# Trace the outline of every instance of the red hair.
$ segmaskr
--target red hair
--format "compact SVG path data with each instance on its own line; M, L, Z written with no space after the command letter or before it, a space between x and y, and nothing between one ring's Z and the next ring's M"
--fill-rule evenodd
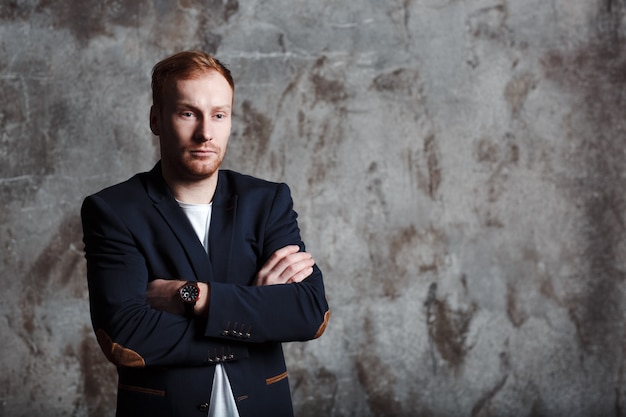
M227 81L231 87L234 95L234 82L230 72L221 62L212 56L202 51L184 51L173 55L157 63L152 70L152 92L153 104L159 111L162 109L164 92L167 85L170 82L182 79L190 79L214 70L221 74Z

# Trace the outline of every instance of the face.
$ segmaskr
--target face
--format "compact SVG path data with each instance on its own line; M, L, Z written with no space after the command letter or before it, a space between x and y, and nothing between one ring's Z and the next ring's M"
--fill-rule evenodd
M163 174L166 180L185 183L198 182L211 178L217 171L225 155L231 127L233 92L225 78L216 71L210 71L194 78L177 80L165 87L162 110L152 107L150 115L150 125L154 134L159 136Z

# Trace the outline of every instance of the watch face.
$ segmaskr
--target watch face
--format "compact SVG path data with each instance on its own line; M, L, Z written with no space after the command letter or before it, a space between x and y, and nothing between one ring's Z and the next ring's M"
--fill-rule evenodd
M199 295L199 289L196 285L189 284L184 286L180 289L180 295L183 301L186 302L195 302L197 299Z

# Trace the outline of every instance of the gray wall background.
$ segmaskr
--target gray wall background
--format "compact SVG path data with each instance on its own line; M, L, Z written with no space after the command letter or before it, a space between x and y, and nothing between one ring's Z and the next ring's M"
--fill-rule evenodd
M0 0L0 312L0 416L113 416L116 372L99 351L89 323L79 208L84 196L153 166L158 148L148 126L150 68L156 61L180 49L199 48L216 54L231 68L237 84L235 118L226 167L291 185L304 238L324 272L333 315L325 336L312 342L285 345L297 416L626 416L625 324L626 230L626 119L626 2L622 0L265 0L103 0Z

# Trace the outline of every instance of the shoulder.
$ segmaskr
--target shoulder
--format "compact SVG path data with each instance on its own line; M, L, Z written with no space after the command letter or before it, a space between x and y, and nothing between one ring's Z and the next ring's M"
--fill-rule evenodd
M83 210L87 210L96 206L105 207L116 212L125 213L144 210L141 207L148 207L152 206L152 201L147 192L147 185L149 173L139 173L122 182L107 187L97 192L86 197L83 202Z
M229 186L239 188L261 188L272 189L282 185L279 183L270 181L249 175L230 170L219 170L219 181L225 181Z
M222 191L240 195L245 195L249 193L258 194L258 193L267 194L274 194L284 192L289 192L289 188L285 183L275 182L229 170L219 170L218 188Z
M145 177L148 173L139 173L122 182L107 187L97 192L92 195L108 201L113 201L127 199L137 196L139 190L144 189Z
M227 200L236 195L240 202L247 202L254 205L271 205L273 201L283 201L287 203L291 202L291 193L289 187L285 183L270 181L229 170L220 170L219 175L216 199L219 201Z

